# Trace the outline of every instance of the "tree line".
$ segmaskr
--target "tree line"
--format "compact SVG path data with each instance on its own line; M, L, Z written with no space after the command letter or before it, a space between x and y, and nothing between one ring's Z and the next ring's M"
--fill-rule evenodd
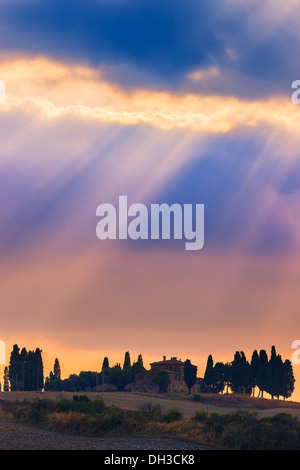
M89 388L93 389L97 386L104 385L113 385L119 390L124 390L126 385L134 381L135 374L146 370L143 363L143 359L141 354L139 354L137 360L131 363L130 353L127 351L124 357L124 361L122 367L120 363L110 366L108 357L104 357L101 368L99 372L91 371L83 371L78 374L71 374L69 378L63 379L53 370L45 381L45 390L68 391L72 391L72 392L85 390Z
M32 391L41 390L74 391L80 391L95 387L101 384L108 384L116 386L118 390L123 390L127 384L133 381L137 372L145 371L141 353L132 365L129 352L125 352L123 367L118 363L110 367L108 357L104 358L100 372L88 371L83 371L78 374L72 374L66 379L61 379L61 370L58 358L55 359L53 369L45 379L42 355L42 350L38 348L33 351L27 351L25 347L21 351L16 343L10 355L10 359L9 366L4 368L3 387L3 391Z
M44 385L44 370L42 356L42 351L38 347L33 351L27 351L26 348L22 348L21 352L17 344L14 344L10 357L9 367L6 366L4 370L4 391L8 391L10 386L10 391L26 391L41 390Z
M258 396L263 397L264 392L268 394L273 398L282 396L285 399L290 397L294 390L295 381L291 362L288 360L283 361L281 355L276 353L275 345L271 347L271 353L269 359L266 351L261 349L259 353L255 349L249 362L246 357L243 351L236 351L232 362L228 363L217 362L215 365L211 354L208 357L202 388L202 392L218 393L222 393L230 388L233 393L237 393L255 396L255 390L258 389Z
M72 374L66 379L61 379L61 371L59 360L55 359L53 369L44 381L44 370L41 349L37 348L33 351L27 351L25 347L20 351L19 345L14 345L10 357L9 367L4 368L4 391L17 391L48 390L77 392L95 388L100 385L112 385L122 392L129 383L134 382L136 373L146 371L141 353L136 360L131 364L130 352L126 351L122 367L120 363L110 366L108 357L104 358L99 372L91 371L83 371L78 374ZM211 354L208 356L204 378L201 383L201 393L226 393L230 392L255 396L255 390L258 389L258 396L263 397L264 392L274 397L288 398L293 394L295 381L291 362L287 360L283 361L280 355L276 353L275 345L271 347L270 359L265 350L254 351L249 362L243 351L236 351L232 361L227 363L217 362L215 365ZM190 393L197 378L197 366L193 365L189 359L184 362L184 379ZM161 392L167 391L170 384L169 374L165 371L158 371L152 381L157 384Z
M143 364L143 359L141 354L139 354L137 360L131 364L130 352L126 351L122 367L119 362L110 368L108 357L105 357L102 364L101 372L81 371L79 375L71 374L68 378L63 380L54 372L50 372L50 376L46 378L45 385L45 390L68 391L80 391L88 389L92 389L100 385L112 385L116 387L118 391L124 390L127 385L135 380L135 375L146 370ZM184 370L184 379L189 389L194 385L197 377L197 366L192 365L190 360L186 360ZM160 392L166 392L170 384L169 374L165 371L158 371L153 378L153 382L159 386Z

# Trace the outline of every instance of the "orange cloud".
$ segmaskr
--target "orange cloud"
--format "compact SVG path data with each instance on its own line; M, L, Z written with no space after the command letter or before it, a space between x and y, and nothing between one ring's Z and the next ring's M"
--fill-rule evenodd
M124 125L145 124L166 130L175 129L187 129L215 134L229 132L241 126L253 127L263 123L273 126L280 126L294 133L297 120L298 110L293 106L289 97L273 97L266 100L247 101L230 96L212 96L137 89L127 90L106 81L99 71L86 66L66 64L42 57L31 58L3 57L0 67L0 75L7 85L7 104L3 110L7 112L16 109L37 113L44 119L52 119L69 116L90 120ZM192 77L199 78L196 71Z

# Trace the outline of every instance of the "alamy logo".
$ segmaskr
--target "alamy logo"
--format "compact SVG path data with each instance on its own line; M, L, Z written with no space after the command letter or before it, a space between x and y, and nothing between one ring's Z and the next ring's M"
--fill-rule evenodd
M4 341L2 340L0 340L0 364L6 364L6 346Z
M193 211L193 204L184 204L183 207L179 204L175 203L170 206L166 203L160 204L151 204L150 215L148 209L144 204L136 203L128 206L127 196L119 196L118 214L114 205L106 203L97 206L96 215L101 218L96 227L96 234L99 240L112 239L119 239L124 240L128 238L135 240L141 239L146 240L171 239L171 232L173 232L173 239L178 240L186 239L185 250L201 250L204 244L204 204L196 204Z
M4 81L0 80L0 104L6 104L6 86Z
M291 361L294 364L299 364L300 362L300 340L294 340L291 346L293 349L297 349L293 352L292 356Z

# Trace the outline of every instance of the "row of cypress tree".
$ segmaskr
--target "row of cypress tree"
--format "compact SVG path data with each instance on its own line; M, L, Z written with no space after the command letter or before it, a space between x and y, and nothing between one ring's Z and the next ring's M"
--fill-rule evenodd
M212 355L209 355L202 385L202 392L221 393L230 388L232 392L255 396L255 388L259 390L258 396L263 397L264 392L277 397L289 398L293 394L295 381L291 362L287 360L283 361L280 355L276 353L276 347L272 345L270 359L264 349L258 353L256 349L252 355L251 362L247 361L244 351L236 351L233 361L229 363L218 362L214 364ZM4 370L4 390L9 390L9 382L11 391L22 390L22 391L41 390L44 386L44 372L42 356L42 351L38 348L34 351L27 351L24 347L20 353L20 348L15 344L11 353L9 367ZM109 365L108 358L104 358L102 369L103 374L105 369L106 381L115 384L120 388L133 379L135 372L144 369L142 357L140 354L136 363L131 365L129 352L125 352L123 368L118 364L112 368ZM61 373L58 358L54 364L54 370L46 380L44 389L52 389L50 383L61 382ZM192 379L196 372L192 369ZM188 369L184 375L189 376Z
M236 351L233 361L228 363L217 362L214 366L213 357L209 355L204 376L203 391L214 393L223 393L224 390L230 388L232 392L255 396L255 389L258 388L258 396L263 397L264 391L273 398L281 396L284 398L288 398L293 394L295 381L291 362L288 360L283 361L280 355L276 353L275 345L271 347L271 353L269 359L266 350L262 350L258 353L256 349L252 354L251 361L247 361L246 357L243 351Z
M42 356L42 351L38 347L33 351L23 348L20 353L20 349L16 343L11 353L8 371L8 375L11 391L24 391L41 390L44 385L44 370Z
M62 380L61 375L60 366L57 358L55 361L53 370L45 380L45 390L70 391L78 391L83 390L97 386L107 384L116 386L118 390L123 390L127 384L133 381L136 373L145 370L143 363L143 359L141 354L138 355L137 361L131 363L130 353L127 351L124 358L123 367L118 363L111 367L110 366L108 357L104 357L104 358L100 372L82 371L78 374L72 374L67 378Z

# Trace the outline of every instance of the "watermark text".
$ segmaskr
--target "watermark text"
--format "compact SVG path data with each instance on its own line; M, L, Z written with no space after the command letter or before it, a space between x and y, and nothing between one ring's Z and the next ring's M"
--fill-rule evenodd
M167 240L173 239L178 240L186 239L185 250L199 250L203 248L204 244L204 204L185 204L181 205L176 203L169 205L165 203L159 204L152 204L148 213L147 205L136 203L129 206L127 196L119 196L119 203L117 208L112 204L105 203L98 206L96 210L96 214L100 219L96 227L96 234L99 240L112 239L117 239L124 240L129 238L133 240L144 239L156 240L160 239Z
M292 103L295 104L300 104L300 80L295 80L294 82L293 80L292 86L291 88L295 90L292 94Z
M300 363L300 340L294 340L291 346L293 350L294 348L295 350L292 355L291 360L292 363L296 365Z

